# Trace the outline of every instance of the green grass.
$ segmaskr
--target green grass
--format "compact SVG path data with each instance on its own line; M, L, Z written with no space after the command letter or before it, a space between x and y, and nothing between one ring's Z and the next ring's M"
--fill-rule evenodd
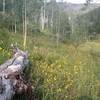
M26 71L26 73L30 78L30 79L32 82L33 86L36 86L37 80L41 80L38 82L38 86L36 90L36 96L38 100L100 100L100 52L100 46L99 41L89 42L84 43L80 45L77 49L72 45L71 44L67 44L59 43L59 45L57 48L56 41L56 40L51 37L47 34L42 34L41 32L41 35L32 35L32 34L27 37L27 41L26 50L30 51L29 52L30 65ZM9 46L11 43L15 43L17 42L19 47L22 49L23 49L23 36L24 35L16 33L18 34L9 34L9 39L6 38L8 37L3 37L3 41L7 41L7 48L9 48ZM9 58L9 50L1 46L1 48L3 48L0 52L0 63L2 63L7 59ZM2 33L0 30L0 34ZM3 45L5 46L4 42Z

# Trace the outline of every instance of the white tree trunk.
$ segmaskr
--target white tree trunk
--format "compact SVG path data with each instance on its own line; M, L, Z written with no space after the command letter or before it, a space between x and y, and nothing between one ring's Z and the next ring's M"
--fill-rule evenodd
M3 0L3 15L5 12L5 0Z
M45 13L45 11L46 1L44 0L44 5L45 6L41 7L41 13L40 18L41 30L43 31L45 27L45 23L46 19L45 16L46 18Z
M41 17L40 15L41 19L40 17L40 22L41 26L40 24L41 28L42 32L44 29L44 18L43 7L41 7Z
M24 25L25 23L24 33L25 31L24 36L24 43L23 44L25 50L26 45L27 33L27 18L26 5L26 0L25 1L25 18Z
M17 31L16 26L17 28L16 23L16 18L15 21L15 34Z
M52 6L52 11L51 22L51 32L53 32L53 15L54 17L53 12L53 8Z

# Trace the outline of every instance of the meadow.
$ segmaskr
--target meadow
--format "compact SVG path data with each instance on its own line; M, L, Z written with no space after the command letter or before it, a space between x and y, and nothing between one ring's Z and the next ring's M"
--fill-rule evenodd
M29 52L29 59L30 61L29 68L26 69L26 73L30 78L30 80L36 89L35 93L37 100L100 100L100 40L90 41L85 42L81 44L76 48L72 44L62 43L60 42L58 48L56 45L55 39L53 39L49 36L45 34L39 35L32 35L32 34L27 37L27 45L26 50L30 51ZM18 33L17 34L13 34L6 32L8 31L0 30L0 64L1 64L5 61L11 57L11 52L10 47L9 49L11 43L18 43L18 47L22 49L24 48L22 47L23 41L23 35ZM9 35L9 40L8 38Z

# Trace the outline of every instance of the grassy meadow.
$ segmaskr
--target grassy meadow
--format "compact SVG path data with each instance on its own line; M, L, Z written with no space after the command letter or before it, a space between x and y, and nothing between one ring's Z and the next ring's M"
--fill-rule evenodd
M82 44L81 44L76 48L70 43L71 44L63 43L59 43L58 48L56 45L56 40L49 36L48 34L34 35L30 34L27 38L27 45L26 50L30 51L29 52L29 57L30 63L27 69L26 68L26 73L30 78L29 80L31 81L33 85L36 89L35 93L37 100L100 100L100 40L92 41L88 41ZM19 46L22 50L23 49L22 44L23 46L23 35L21 34L13 34L3 30L0 30L0 64L1 64L5 61L11 57L10 44L13 43L18 43L18 48Z

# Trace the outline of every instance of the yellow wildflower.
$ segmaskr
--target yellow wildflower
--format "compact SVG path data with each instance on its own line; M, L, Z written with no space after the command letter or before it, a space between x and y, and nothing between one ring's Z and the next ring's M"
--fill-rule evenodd
M58 87L57 92L61 92L61 88L59 88Z
M2 48L0 46L0 51L2 51Z

